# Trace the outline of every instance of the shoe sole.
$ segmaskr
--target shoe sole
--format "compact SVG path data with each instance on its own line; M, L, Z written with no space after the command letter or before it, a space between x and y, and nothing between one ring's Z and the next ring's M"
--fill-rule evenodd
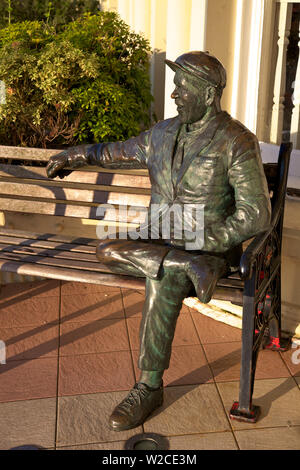
M121 426L123 427L118 426L114 426L110 424L109 425L110 429L117 432L129 430L137 427L141 425L147 420L150 415L160 407L161 407L163 403L163 399L145 418L141 421L137 423L132 424L127 426Z

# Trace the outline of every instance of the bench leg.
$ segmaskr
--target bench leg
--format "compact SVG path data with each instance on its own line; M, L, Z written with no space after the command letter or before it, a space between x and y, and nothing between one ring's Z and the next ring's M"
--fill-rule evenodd
M274 351L284 351L288 350L291 344L290 338L282 338L281 335L281 278L280 267L278 273L276 277L273 282L272 294L275 300L275 304L274 307L270 313L270 316L268 322L267 335L265 335L265 341L264 339L263 349L268 349Z
M259 331L256 327L257 306L255 302L255 293L256 275L254 273L251 279L245 282L243 309L242 332L242 347L241 364L239 401L234 403L229 413L230 418L234 420L250 422L256 422L260 413L260 407L252 405L252 398L257 358L259 349L263 335L263 330Z

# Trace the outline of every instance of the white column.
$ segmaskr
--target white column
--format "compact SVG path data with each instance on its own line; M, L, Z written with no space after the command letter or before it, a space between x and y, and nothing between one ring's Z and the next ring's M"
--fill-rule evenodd
M232 90L231 107L230 112L234 118L239 120L253 132L256 132L257 109L258 100L260 69L262 34L262 30L264 14L264 1L258 0L237 0L235 28L234 55L234 64Z
M274 73L272 64L274 60L273 56L274 44L274 40L273 40L275 28L276 4L271 0L264 0L264 14L262 38L261 57L259 75L259 87L257 109L257 113L256 134L259 140L265 142L269 142L270 130L270 104L269 100L270 94L270 84Z
M261 52L263 28L264 8L264 2L260 0L253 0L251 19L251 24L250 37L251 39L249 51L248 65L247 88L246 103L244 123L253 133L256 133L257 116L258 98L259 86L260 70Z
M233 71L232 88L231 105L230 112L235 119L237 117L238 95L239 87L238 87L240 71L241 44L242 19L243 7L243 0L237 0L236 7L235 30L234 48L233 46L234 54Z
M152 105L152 110L155 114L156 118L160 120L164 118L165 88L165 78L166 66L164 61L166 50L166 39L167 17L168 0L151 0L151 25L150 42L153 53L151 61L151 79L152 93L154 97L154 101Z
M290 31L292 14L292 3L282 2L280 4L278 36L279 34L278 47L278 54L276 68L274 89L272 114L270 138L270 142L277 144L281 143L282 137L284 111L284 100L286 80L286 57Z
M294 107L292 113L291 125L290 134L290 139L293 144L293 149L300 149L300 54L298 59L297 68L294 86L293 101ZM298 43L299 53L300 53L300 40ZM300 38L300 22L299 24L299 40Z
M206 43L206 36L207 4L207 0L192 0L191 11L190 37L190 50L198 50L205 51Z
M191 0L168 0L167 13L166 51L166 58L173 61L180 55L189 50L189 35L187 35L190 25ZM174 72L166 65L165 94L165 110L164 117L167 118L177 115L176 107L174 102L170 97L171 94L174 88L173 80L174 76Z
M130 0L118 0L118 12L120 16L127 24L131 26L130 21L131 20L130 15Z
M105 11L118 11L118 0L99 0L100 7Z
M156 23L157 5L156 0L151 0L150 9L150 44L153 54L150 65L151 92L154 97L155 87L154 83L155 81L155 61L154 54L156 46ZM152 110L154 107L154 102L152 105Z
M144 37L148 38L150 37L151 17L151 0L132 0L132 5L134 13L134 26L135 32L144 35Z

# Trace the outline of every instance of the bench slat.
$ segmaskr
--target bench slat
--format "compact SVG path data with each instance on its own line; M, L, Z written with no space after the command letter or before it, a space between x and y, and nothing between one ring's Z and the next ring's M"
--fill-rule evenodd
M224 287L228 287L238 289L243 289L244 287L244 282L240 279L236 279L230 278L232 279L225 278L224 279L220 279L218 282L218 285Z
M33 256L40 256L44 257L68 259L72 259L80 261L86 261L94 263L99 263L96 257L95 252L95 247L93 247L93 251L88 252L84 251L79 252L66 249L67 247L63 244L64 248L58 249L50 247L46 248L41 247L20 245L15 245L0 243L0 256L4 253L10 253L26 255Z
M46 179L42 180L38 179L23 178L5 177L0 177L0 183L4 189L3 194L7 194L5 190L6 186L11 184L16 185L24 185L31 186L31 192L34 191L37 193L41 192L37 188L51 188L52 192L66 191L67 189L79 191L79 193L87 190L93 192L107 194L115 194L126 198L127 194L135 197L136 204L139 204L139 198L141 198L141 205L144 205L144 196L148 197L150 201L150 190L145 188L137 188L133 187L102 185L86 184L70 182L64 182L57 180L52 180Z
M235 304L239 305L243 305L243 291L238 289L234 289L222 287L220 287L217 285L212 298L218 300L229 301Z
M0 234L4 236L8 236L12 239L16 237L18 238L21 237L29 241L33 240L40 241L48 241L53 242L64 243L77 244L87 246L97 246L98 240L82 237L72 237L64 235L47 233L43 234L33 232L17 230L6 228L0 226Z
M10 245L24 247L28 247L48 249L52 249L83 253L95 253L95 246L92 246L80 244L76 245L71 243L50 241L46 240L35 240L17 237L11 237L3 235L0 235L0 247L3 245Z
M141 278L137 278L129 276L120 276L108 273L103 273L87 271L84 271L77 269L59 268L50 266L44 266L31 263L22 262L0 259L0 271L13 272L22 275L26 275L44 277L51 279L57 279L67 281L73 281L82 282L127 288L140 290L145 289L145 280Z
M34 263L46 266L53 266L65 268L71 268L91 271L100 272L111 272L106 266L102 265L98 262L84 261L82 259L74 260L76 259L58 258L60 257L54 258L45 256L45 257L33 254L22 254L12 253L0 251L0 260L14 261L28 263Z
M34 148L20 147L4 146L0 146L0 158L15 159L24 159L40 161L48 161L50 157L60 152L60 150L54 149L46 149Z
M47 177L45 168L39 167L15 165L4 164L0 164L0 176L1 180L15 178L20 178L28 180L41 180L43 181L60 183L62 186L66 183L77 183L87 185L115 186L129 189L133 188L140 189L150 189L151 187L150 181L148 176L137 175L117 174L116 173L84 171L81 170L73 171L62 179L57 177L52 180Z
M33 198L37 197L40 198L53 199L63 201L93 203L123 204L145 207L149 206L150 199L149 195L134 194L105 191L80 189L75 189L51 186L51 182L48 186L41 185L6 182L0 181L0 193L3 195L25 196Z
M99 204L95 203L87 203L73 204L58 200L54 201L45 199L45 200L37 198L33 199L29 197L28 200L25 195L21 200L19 196L10 195L10 198L6 198L0 195L0 211L3 210L27 213L72 217L76 217L86 219L100 219L96 212ZM120 212L117 208L111 210L107 209L102 220L109 221L115 221L114 216L116 216L119 222L139 223L139 221L143 221L147 210L146 208L137 208L135 213L133 206L131 214L126 214L126 210Z

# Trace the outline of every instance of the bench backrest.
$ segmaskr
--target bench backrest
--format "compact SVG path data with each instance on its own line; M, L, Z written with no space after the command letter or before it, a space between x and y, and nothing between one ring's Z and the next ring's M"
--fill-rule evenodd
M0 210L4 211L59 216L73 217L77 218L101 220L106 223L113 223L116 215L121 222L137 225L136 221L143 219L150 201L150 182L147 170L109 170L96 167L86 167L82 169L73 171L63 179L58 178L52 179L47 178L45 167L51 155L56 154L58 150L50 150L32 149L0 146ZM107 204L111 207L104 211L96 212L100 204ZM128 205L132 208L128 215L125 210Z

